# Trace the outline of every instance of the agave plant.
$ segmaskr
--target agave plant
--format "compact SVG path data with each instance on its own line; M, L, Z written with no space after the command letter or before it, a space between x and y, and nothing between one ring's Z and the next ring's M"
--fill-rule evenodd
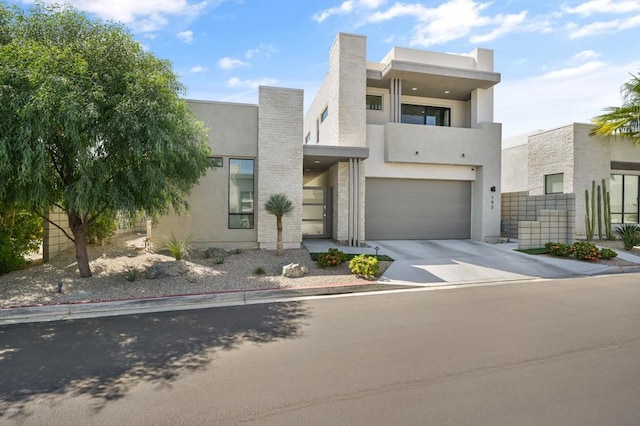
M635 224L622 224L617 227L616 232L620 237L623 243L625 250L632 250L634 246L640 243L640 227Z
M181 260L188 254L191 249L190 243L191 239L191 236L181 239L177 237L172 233L165 243L165 246L176 260Z

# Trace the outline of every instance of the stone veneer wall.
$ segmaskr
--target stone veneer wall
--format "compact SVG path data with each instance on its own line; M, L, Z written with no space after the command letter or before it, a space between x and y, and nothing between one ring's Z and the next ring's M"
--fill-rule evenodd
M573 242L575 235L575 216L576 204L575 194L562 194L530 195L526 192L501 193L501 219L502 225L501 236L519 239L519 222L526 221L534 221L538 220L540 210L562 210L567 212L567 225L570 232L570 241ZM510 234L508 234L506 227L510 228Z
M260 248L275 249L277 237L276 219L263 208L270 195L277 193L285 193L293 203L294 209L289 215L283 218L283 244L285 248L299 248L302 240L302 226L303 176L302 166L303 162L303 146L301 142L303 129L303 90L266 87L260 87L259 92L258 136L258 185L257 198L254 208L257 219L257 237Z
M522 249L542 248L546 242L556 242L568 244L572 244L573 239L570 235L568 224L568 215L567 211L561 210L539 210L538 221L520 221L519 228L518 249Z

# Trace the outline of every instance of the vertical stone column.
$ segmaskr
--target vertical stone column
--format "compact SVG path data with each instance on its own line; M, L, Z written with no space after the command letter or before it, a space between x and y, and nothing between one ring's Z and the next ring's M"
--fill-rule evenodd
M294 211L283 218L283 248L299 248L302 240L302 233L303 143L303 90L266 87L260 87L259 94L258 128L257 195L254 206L257 222L258 243L260 248L275 249L277 237L276 218L264 210L264 205L271 194L285 193L293 203Z

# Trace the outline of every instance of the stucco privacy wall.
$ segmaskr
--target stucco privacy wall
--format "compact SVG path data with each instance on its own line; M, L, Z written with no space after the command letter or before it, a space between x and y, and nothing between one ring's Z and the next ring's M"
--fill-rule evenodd
M293 203L294 209L289 215L283 218L283 244L285 248L299 248L302 240L302 228L303 174L302 170L303 160L303 145L300 140L303 122L303 90L266 87L261 86L259 90L258 137L258 194L255 209L258 225L257 240L260 248L275 249L277 239L276 218L264 209L264 204L272 194L285 193Z
M541 210L561 210L567 212L568 241L572 243L575 238L575 220L576 198L575 194L555 194L531 196L525 191L520 192L503 193L501 199L502 232L503 237L519 238L519 229L518 224L523 221L537 221Z
M228 229L229 201L229 159L249 159L256 160L258 155L258 106L254 105L188 100L188 105L209 130L209 144L213 156L222 157L224 166L208 171L193 188L187 199L191 209L178 215L173 212L160 218L153 230L152 235L154 246L159 247L173 233L179 238L189 237L196 248L206 248L211 246L224 247L257 247L257 229ZM254 163L254 172L257 176L257 164ZM254 199L254 211L257 205Z

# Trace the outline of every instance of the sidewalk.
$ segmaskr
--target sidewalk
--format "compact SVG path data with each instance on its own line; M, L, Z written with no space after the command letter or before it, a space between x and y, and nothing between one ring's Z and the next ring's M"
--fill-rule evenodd
M191 294L100 302L66 303L53 305L7 308L0 308L0 325L76 319L229 306L274 302L295 298L377 291L399 290L424 287L452 288L462 286L512 282L609 274L640 272L640 264L635 266L612 266L546 256L534 256L515 251L518 243L490 244L468 240L446 240L442 241L395 241L373 242L372 247L362 248L339 247L346 252L356 252L375 253L391 255L396 260L380 278L378 282L358 284L345 284L279 289L233 291L202 294ZM333 245L325 240L318 240L306 245L309 251L325 251ZM640 257L618 250L618 256L622 259L640 263Z

